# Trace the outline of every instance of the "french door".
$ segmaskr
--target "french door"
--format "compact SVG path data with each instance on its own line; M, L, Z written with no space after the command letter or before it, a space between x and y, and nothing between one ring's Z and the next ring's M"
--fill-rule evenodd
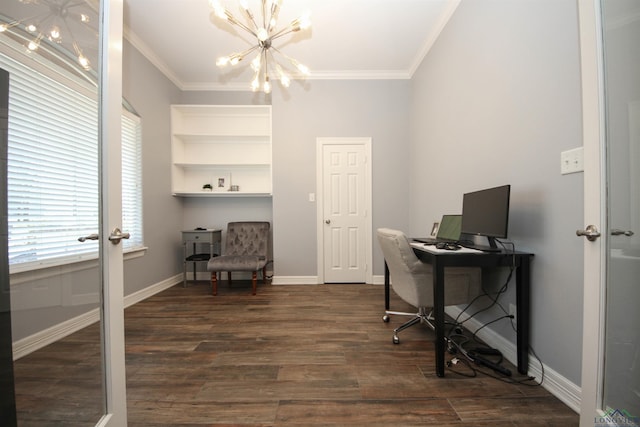
M37 55L44 50L45 41L28 56L16 56L14 71L23 66L38 71L23 81L42 88L42 97L49 100L55 120L47 121L42 117L32 123L28 131L38 135L49 135L52 141L63 138L55 126L75 127L83 134L82 141L96 154L68 161L69 174L60 173L65 181L34 168L33 181L59 189L71 174L81 187L87 186L86 196L69 203L61 202L62 208L52 208L50 202L43 202L39 210L52 229L65 230L53 243L58 247L70 247L80 243L94 249L74 263L55 264L42 255L42 268L13 269L10 280L10 318L13 334L13 365L15 376L15 419L7 421L8 425L80 425L125 426L127 422L124 350L123 267L122 246L119 239L127 236L117 231L121 226L122 192L121 171L122 57L123 1L105 0L86 2L25 2L6 0L1 11L17 22L15 39L1 39L9 46L14 42L20 47L19 31L29 15L16 16L30 8L45 7L45 12L54 15L50 19L72 20L79 13L64 8L89 7L97 19L93 22L98 37L83 38L69 26L59 25L64 40L75 36L74 47L96 57L91 65L97 76L97 85L92 89L48 73L48 63ZM48 86L63 94L73 86L82 100L82 107L76 104L75 111L96 111L81 120L74 113L74 104L70 102L68 114L56 101L59 97L52 92L47 96ZM13 138L21 137L11 124L25 115L11 116L28 96L15 96L8 109L9 146ZM97 218L97 227L87 234L78 220L78 210L69 207L78 200L84 217ZM34 157L45 166L57 150L46 151L43 144L42 152ZM31 256L35 259L44 244L39 243ZM80 135L66 140L79 145ZM10 167L16 154L10 151L8 160ZM9 73L9 92L12 97L11 73ZM27 224L24 228L26 233L35 233ZM47 84L36 81L40 74ZM98 260L92 259L91 254L97 252ZM96 179L84 178L93 173ZM10 186L12 179L10 170L8 179ZM21 168L17 161L12 168ZM87 325L78 329L77 324Z
M640 4L635 0L581 0L579 4L582 60L584 145L585 153L585 225L595 226L598 232L584 243L584 306L581 426L608 425L638 425L640 414L640 316L637 305L640 300L640 288L637 283L640 272L640 79L640 52L637 48L640 37Z

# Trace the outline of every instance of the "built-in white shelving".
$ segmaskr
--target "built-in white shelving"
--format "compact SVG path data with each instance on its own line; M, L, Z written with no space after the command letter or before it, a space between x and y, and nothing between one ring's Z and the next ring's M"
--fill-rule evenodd
M271 106L224 105L171 105L172 172L172 193L177 196L190 197L269 197L272 191ZM203 190L204 184L210 184L213 188L212 192ZM238 186L239 191L229 191L232 186Z

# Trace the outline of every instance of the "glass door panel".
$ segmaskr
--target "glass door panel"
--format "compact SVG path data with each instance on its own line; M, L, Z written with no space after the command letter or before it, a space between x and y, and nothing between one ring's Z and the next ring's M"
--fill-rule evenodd
M636 0L602 0L602 18L605 84L608 208L607 231L609 236L607 254L606 312L603 393L602 409L616 421L625 425L637 425L640 415L640 312L637 307L640 300L640 287L637 282L640 275L640 78L640 51L637 47L640 40L640 3Z

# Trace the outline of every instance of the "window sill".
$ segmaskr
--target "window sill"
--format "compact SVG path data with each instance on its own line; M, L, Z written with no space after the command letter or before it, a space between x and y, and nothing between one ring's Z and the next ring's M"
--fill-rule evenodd
M10 283L12 286L27 282L44 279L65 274L67 274L98 267L98 257L96 255L81 259L71 260L65 260L56 262L25 265L10 266ZM130 249L123 253L123 260L126 261L144 256L148 248L147 246Z

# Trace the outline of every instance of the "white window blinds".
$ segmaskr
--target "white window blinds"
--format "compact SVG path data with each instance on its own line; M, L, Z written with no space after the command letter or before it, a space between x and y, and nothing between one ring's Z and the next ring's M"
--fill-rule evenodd
M4 55L0 55L1 66L10 72L8 172L8 207L9 263L13 266L21 263L26 269L47 265L54 265L97 257L97 243L90 241L80 243L77 238L98 232L99 193L98 188L98 110L96 101ZM130 114L123 114L123 230L131 233L132 239L123 241L125 250L142 246L140 130L140 119Z

